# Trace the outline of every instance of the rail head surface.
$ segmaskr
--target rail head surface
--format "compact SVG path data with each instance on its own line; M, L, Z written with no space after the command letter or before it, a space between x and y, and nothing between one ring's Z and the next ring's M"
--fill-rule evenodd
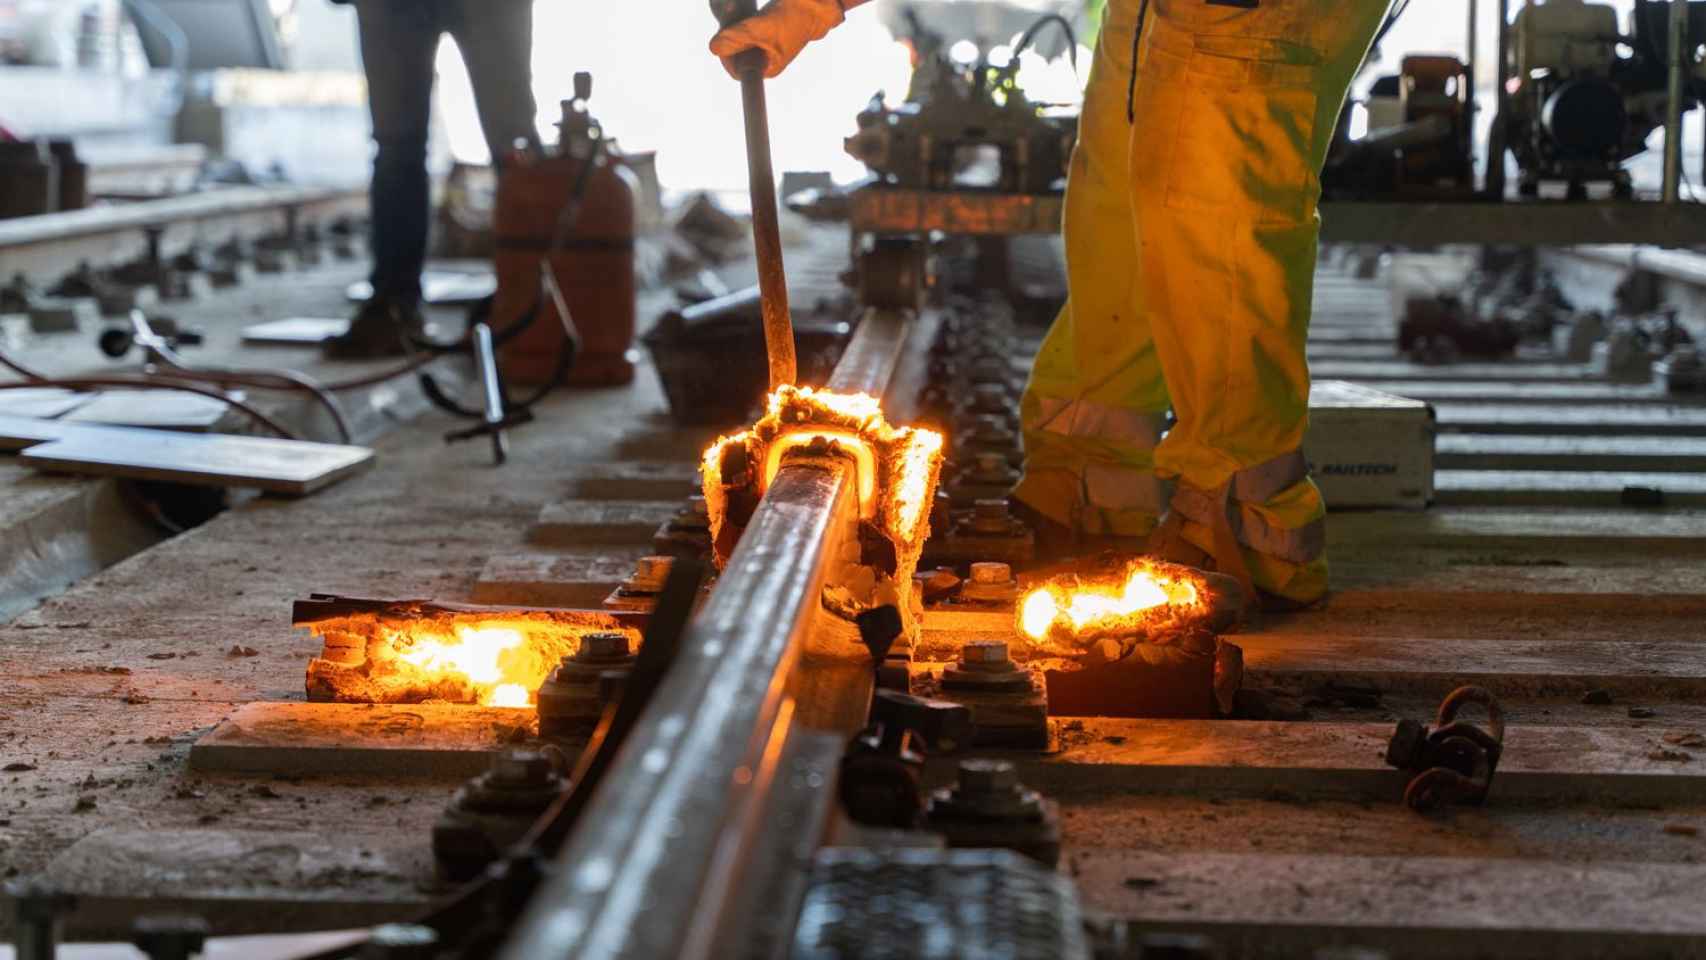
M679 658L557 859L500 955L506 958L714 956L725 909L749 872L748 854L762 828L775 763L799 717L791 697L806 635L821 612L820 589L841 544L857 532L852 466L817 462L784 465L768 489L708 600L690 624ZM883 396L899 365L911 323L903 314L874 311L866 315L827 387ZM847 693L868 696L868 686Z

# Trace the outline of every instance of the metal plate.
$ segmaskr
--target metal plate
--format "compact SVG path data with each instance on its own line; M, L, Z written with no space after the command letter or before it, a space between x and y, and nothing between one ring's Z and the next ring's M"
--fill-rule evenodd
M512 742L519 729L525 735L533 720L532 710L476 707L458 704L372 704L258 702L246 704L193 744L188 763L195 770L280 775L313 775L360 774L378 776L470 777L488 769L491 756Z
M13 389L0 392L0 412L9 417L48 418L58 417L91 401L96 395L53 387Z
M851 192L851 224L856 231L883 233L912 233L936 231L959 235L1057 234L1062 219L1063 196L1058 194L1010 194L970 190L940 191L880 186L870 186Z
M1002 850L963 850L831 848L820 852L814 865L790 956L799 960L827 960L856 957L872 960L930 960L966 957L1001 957L1013 960L1070 960L1090 957L1077 900L1070 880L1018 854Z
M349 329L350 321L346 318L291 317L243 327L242 338L245 343L292 345L316 345L326 339L344 334Z
M209 431L215 429L228 415L229 407L224 401L185 391L150 389L146 390L108 389L100 392L90 401L60 418L62 422L194 431ZM241 400L242 393L232 395Z
M211 434L195 434L137 428L62 424L36 420L35 434L48 440L23 451L19 458L28 465L62 472L178 482L194 485L247 487L289 495L303 495L317 490L371 464L374 453L369 448L277 439ZM25 418L0 418L0 437L31 429L30 423L13 424Z
M1424 247L1467 242L1554 246L1564 237L1570 244L1652 244L1684 246L1706 243L1706 220L1687 204L1671 208L1652 201L1455 203L1393 202L1330 202L1321 204L1322 241ZM851 192L851 218L854 230L883 233L911 233L935 230L962 235L1004 235L1058 232L1064 207L1062 195L1031 195L970 191L933 191L871 185Z

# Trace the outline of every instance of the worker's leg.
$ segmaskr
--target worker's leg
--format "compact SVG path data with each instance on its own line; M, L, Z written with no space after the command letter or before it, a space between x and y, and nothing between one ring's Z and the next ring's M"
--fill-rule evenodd
M374 263L371 279L376 299L395 301L412 309L420 296L420 277L428 240L430 195L426 156L435 55L441 29L436 0L358 0L356 5L376 150L371 186L372 248Z
M1263 0L1249 7L1192 0L1151 0L1137 72L1130 182L1141 252L1143 297L1178 422L1155 452L1159 472L1178 481L1164 537L1208 551L1226 572L1247 573L1258 589L1293 601L1313 602L1328 588L1323 543L1325 506L1299 451L1306 425L1310 381L1305 356L1318 230L1318 175L1345 92L1387 8L1388 0Z
M538 145L536 106L532 88L531 64L532 46L532 0L456 0L453 22L449 25L468 70L483 131L495 166L499 165L520 140L532 148Z
M1036 512L1080 532L1135 537L1146 535L1166 502L1151 460L1168 404L1159 363L1139 297L1138 264L1126 176L1130 136L1127 95L1138 0L1110 0L1094 59L1066 189L1064 226L1069 299L1043 342L1021 405L1027 468L1015 496Z

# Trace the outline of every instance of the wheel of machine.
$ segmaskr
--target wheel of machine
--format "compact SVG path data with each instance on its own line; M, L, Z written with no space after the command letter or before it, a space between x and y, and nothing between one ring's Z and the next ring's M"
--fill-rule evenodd
M1604 160L1615 155L1623 140L1627 117L1621 92L1607 81L1595 78L1584 78L1565 82L1547 97L1541 115L1543 128L1561 155L1567 158L1594 161Z

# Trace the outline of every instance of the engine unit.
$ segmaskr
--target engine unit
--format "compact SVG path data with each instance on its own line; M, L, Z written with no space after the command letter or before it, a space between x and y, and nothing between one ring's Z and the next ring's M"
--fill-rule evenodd
M1549 0L1522 7L1511 27L1505 53L1510 71L1508 142L1520 168L1519 191L1526 196L1537 195L1543 182L1565 182L1570 199L1585 199L1588 183L1609 182L1616 197L1632 194L1631 180L1622 163L1644 151L1646 138L1664 123L1667 84L1666 45L1669 0L1636 0L1630 33L1622 32L1615 6L1583 0ZM1695 50L1706 32L1706 4L1690 3L1688 51ZM1699 64L1690 64L1684 109L1692 109L1703 85Z
M1076 117L1050 117L1017 86L1017 50L1007 65L995 68L984 59L964 68L947 58L938 39L914 23L918 35L912 43L919 57L906 102L892 107L879 92L857 118L858 132L845 139L845 150L886 182L896 186L941 190L987 189L1010 193L1047 193L1060 189L1076 133Z

